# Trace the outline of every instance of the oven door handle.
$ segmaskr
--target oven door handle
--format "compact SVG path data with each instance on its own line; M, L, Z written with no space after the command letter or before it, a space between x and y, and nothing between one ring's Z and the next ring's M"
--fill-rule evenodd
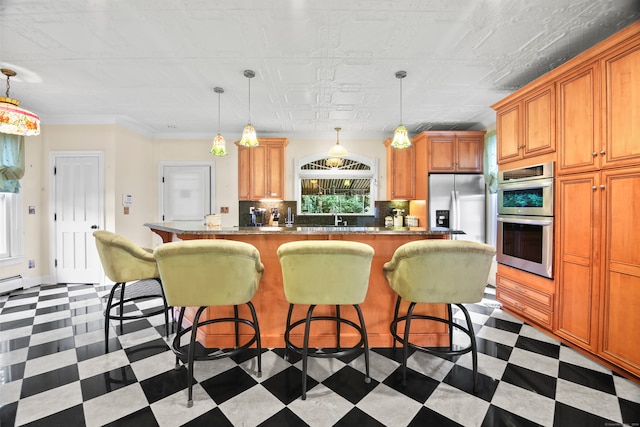
M507 191L519 190L536 189L551 187L553 183L553 179L545 179L541 180L522 182L518 183L514 182L509 183L509 182L498 185L498 190Z
M553 224L553 219L546 218L542 217L531 217L527 218L523 217L505 216L498 216L497 219L498 222L506 222L520 224L524 224L544 226L549 226Z

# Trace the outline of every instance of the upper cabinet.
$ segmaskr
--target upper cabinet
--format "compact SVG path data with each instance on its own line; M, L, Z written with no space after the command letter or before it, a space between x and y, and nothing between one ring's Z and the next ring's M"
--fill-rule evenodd
M552 83L542 87L518 96L514 99L510 97L492 106L496 111L496 124L498 143L498 163L501 164L555 152L555 87Z
M238 146L238 200L284 199L285 165L286 147L288 143L288 138L259 138L259 146L250 148Z
M472 132L474 131L467 131L463 132L435 132L427 134L429 167L428 170L431 173L482 173L483 169L483 163L484 131Z
M411 200L415 198L416 178L416 154L415 145L402 149L396 149L390 146L391 138L385 141L386 150L387 200Z

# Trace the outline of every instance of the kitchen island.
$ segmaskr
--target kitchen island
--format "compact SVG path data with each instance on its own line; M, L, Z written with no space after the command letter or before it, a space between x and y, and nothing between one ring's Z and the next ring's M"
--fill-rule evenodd
M258 291L252 300L258 314L263 347L284 347L283 335L288 306L283 290L280 266L276 251L280 245L286 242L302 240L350 240L368 244L375 249L367 297L361 306L366 324L370 347L388 347L392 345L392 338L388 328L392 319L396 296L384 278L382 267L385 262L389 261L397 248L407 242L426 239L449 239L451 234L465 234L460 231L445 229L408 228L311 226L287 227L252 227L208 228L200 221L179 221L144 224L166 242L195 239L222 239L246 242L255 246L260 253L265 269ZM412 332L418 326L412 334L413 339L427 346L448 346L448 332L444 324L423 321L424 325L412 325ZM233 326L216 324L205 327L198 335L198 339L205 347L214 348L234 346ZM311 330L311 345L322 347L335 347L335 323L322 322ZM445 305L422 305L422 313L445 317ZM348 328L342 328L343 346L357 341L358 334ZM231 314L233 309L225 307L211 308L207 310L209 317ZM355 310L344 307L340 312L347 318L356 320ZM306 307L297 307L294 316L306 314ZM185 316L188 322L193 316L195 309L189 308ZM303 328L291 336L302 341ZM319 307L316 311L320 316L321 309L336 310L332 307ZM240 307L241 314L248 315L248 307ZM215 287L215 277L211 284Z

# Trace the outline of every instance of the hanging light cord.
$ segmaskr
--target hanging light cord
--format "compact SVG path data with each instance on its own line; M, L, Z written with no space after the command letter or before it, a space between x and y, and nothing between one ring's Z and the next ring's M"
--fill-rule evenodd
M218 134L220 134L220 105L221 105L220 101L221 95L219 91L218 93Z
M249 122L251 122L251 82L251 77L249 77L248 80L248 94L249 112Z
M7 74L6 95L7 96L5 97L10 98L10 76L11 75Z
M402 78L398 79L400 80L400 124L403 124L403 97Z

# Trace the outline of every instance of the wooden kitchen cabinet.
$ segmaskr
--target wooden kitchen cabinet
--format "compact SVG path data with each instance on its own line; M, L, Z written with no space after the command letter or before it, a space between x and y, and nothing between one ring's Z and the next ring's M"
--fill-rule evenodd
M551 83L519 95L515 99L510 97L492 106L496 111L496 125L498 145L498 164L502 164L555 152L555 85Z
M238 146L238 200L284 199L285 165L285 157L288 138L260 138L258 147L246 147Z
M590 171L598 168L601 148L600 137L600 121L596 119L600 113L600 100L598 70L597 63L590 63L566 74L557 82L558 92L558 127L557 134L559 154L557 170L558 174Z
M415 145L402 149L397 149L390 146L392 139L385 140L386 152L387 200L412 200L415 198L416 181L416 152Z
M428 171L431 173L483 173L483 167L484 131L472 132L474 131L466 131L462 132L429 132L427 137L429 150L428 158L429 160L429 166Z
M523 319L537 324L546 329L551 330L553 323L553 309L555 289L554 280L531 274L500 264L496 278L496 298L503 304L503 308Z
M637 34L603 57L600 62L602 97L603 140L600 155L603 168L640 164L640 34Z
M597 351L600 269L599 265L600 231L600 189L598 173L584 173L557 177L555 187L559 209L556 216L557 246L557 295L555 311L556 319L556 334L581 347L593 352Z
M640 378L640 342L637 338L640 321L640 251L637 246L640 241L640 228L637 223L640 212L640 199L637 192L640 187L640 166L626 168L605 170L601 172L602 187L598 187L602 205L600 222L595 224L601 224L601 247L599 255L602 259L603 273L600 294L600 332L599 355L605 359L631 372Z
M640 186L640 167L613 169L558 177L557 182L559 213L557 217L559 242L557 303L556 307L557 327L554 331L557 335L640 377L640 342L632 337L637 336L637 326L640 322L640 253L637 249L637 243L640 239L640 229L637 225L637 216L640 211L640 201L637 196L637 190Z

